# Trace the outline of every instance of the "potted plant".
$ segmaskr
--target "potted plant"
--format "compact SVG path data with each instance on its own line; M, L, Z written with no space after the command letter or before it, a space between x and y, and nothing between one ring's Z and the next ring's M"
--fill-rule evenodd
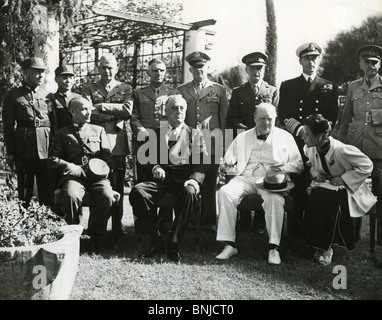
M14 300L45 299L68 299L71 292L78 266L80 237L83 227L78 225L67 225L65 221L57 215L48 207L40 204L33 199L26 209L20 200L14 197L11 188L1 188L0 194L0 300L10 299Z

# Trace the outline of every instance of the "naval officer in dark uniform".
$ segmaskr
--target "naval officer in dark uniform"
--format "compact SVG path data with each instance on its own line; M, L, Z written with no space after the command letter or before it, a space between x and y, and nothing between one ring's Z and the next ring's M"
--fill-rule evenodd
M228 114L228 123L229 127L235 130L235 137L238 129L246 130L254 128L255 124L253 116L256 106L264 101L272 104L277 108L279 101L279 93L277 88L269 84L263 80L268 56L261 52L254 52L246 55L242 58L242 62L246 65L245 69L249 77L247 82L233 90L229 105Z
M4 137L7 154L7 162L12 168L14 163L16 164L17 179L18 185L18 197L28 205L33 195L34 180L36 179L39 203L48 205L51 204L49 185L48 149L50 143L52 119L52 113L47 102L45 97L39 89L44 77L46 66L41 58L35 57L26 60L21 63L24 79L21 87L11 89L6 95L3 102Z
M322 48L317 44L312 42L303 44L297 48L296 54L302 67L302 73L299 77L281 82L280 90L280 99L278 109L278 114L280 126L290 132L294 137L305 164L307 159L303 151L304 143L302 137L304 133L302 122L306 117L314 113L322 114L334 127L338 114L338 86L332 82L322 78L317 74L322 52ZM294 198L294 214L292 218L292 234L299 238L303 235L303 221L304 203L306 199L306 189L309 177L306 167L297 182L296 180L296 186L292 191Z

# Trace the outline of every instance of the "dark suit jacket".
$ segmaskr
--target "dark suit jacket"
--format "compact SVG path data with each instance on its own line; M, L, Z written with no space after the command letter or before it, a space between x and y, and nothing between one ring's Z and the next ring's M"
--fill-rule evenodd
M144 165L148 175L152 178L152 170L156 165L160 165L166 173L166 178L165 183L174 183L181 186L187 180L192 178L202 184L204 180L205 174L208 168L208 164L203 164L203 156L207 157L204 140L200 131L184 125L176 142L170 149L166 142L167 126L155 129L155 137L150 136L149 140L140 147L143 148L150 146L147 157L150 161ZM138 150L137 160L141 162L143 154ZM149 154L154 151L157 154Z
M309 88L305 79L302 74L299 77L282 82L280 88L280 100L278 108L278 117L280 121L280 126L283 127L285 119L293 118L301 122L303 121L305 117L314 113L320 113L334 125L337 119L338 111L338 86L330 81L317 76L316 77Z
M257 94L254 93L249 82L247 82L239 87L235 88L232 93L228 111L228 124L231 129L250 129L255 127L254 118L254 113L256 105L263 102L267 102L273 104L277 108L279 101L279 93L277 88L268 84L268 83L264 81Z
M73 163L77 165L82 165L82 158L85 154L84 149L74 133L71 131L76 129L72 124L55 132L53 143L49 149L49 159L52 167L57 167L61 172L65 169L69 163ZM85 124L81 131L80 129L79 135L84 144L85 144L95 153L96 157L102 159L111 167L112 156L105 130L99 126L91 124ZM58 186L71 177L61 175Z

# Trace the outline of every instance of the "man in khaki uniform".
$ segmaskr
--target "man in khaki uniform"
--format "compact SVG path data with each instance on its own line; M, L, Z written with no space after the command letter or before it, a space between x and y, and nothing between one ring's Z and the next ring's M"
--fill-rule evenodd
M177 88L176 93L180 93L187 102L187 112L185 122L188 126L199 129L208 130L211 134L211 139L206 138L207 150L211 157L211 165L209 169L206 173L206 177L201 190L202 202L201 206L203 221L203 225L216 226L216 182L220 159L223 155L223 139L227 125L228 102L225 87L217 83L210 81L207 76L210 58L208 55L202 52L192 52L185 58L190 66L190 71L193 77L193 81L183 84ZM221 136L212 134L219 131L223 134ZM215 145L218 151L216 154ZM206 132L202 132L206 136Z
M350 84L347 93L346 104L340 121L339 132L339 137L341 141L356 146L372 160L374 167L372 173L372 185L373 193L378 196L378 201L376 205L377 217L377 242L382 246L382 176L381 172L382 168L382 102L382 77L377 73L381 67L382 47L375 45L366 45L359 48L357 52L360 67L364 74L362 78L354 81Z
M6 95L3 104L4 137L7 154L7 163L12 167L15 162L16 167L18 186L18 197L28 205L33 195L34 180L36 179L39 202L46 205L50 204L49 180L48 161L48 149L50 141L52 121L52 113L45 98L38 89L43 80L46 67L43 60L37 57L24 60L21 65L23 71L24 79L22 86L10 90Z
M149 135L147 129L155 129L160 127L162 121L167 121L167 117L165 113L165 104L171 91L174 89L165 83L166 69L165 63L162 60L154 59L149 62L147 73L150 79L150 84L147 86L133 91L133 110L130 122L131 128L133 132L135 141L135 146L134 155L137 156L137 151L139 147ZM161 232L166 232L171 225L172 217L172 209L159 209L159 211L157 219L158 227ZM136 158L136 174L138 182L143 182L151 178L151 173L145 174L144 166L141 165L138 158ZM139 133L139 141L137 139ZM152 209L156 211L156 208Z
M99 125L105 129L109 142L113 157L109 178L113 189L121 195L119 203L111 208L111 210L118 210L121 220L123 215L124 185L124 181L126 170L126 157L129 153L128 141L126 127L126 122L131 116L133 104L132 97L132 89L130 85L117 81L115 78L118 68L116 59L112 54L108 54L101 57L99 67L101 78L98 82L85 85L83 89L82 96L92 102L95 109L92 113L91 119L91 123ZM118 233L121 229L121 221L113 221L113 231ZM118 216L112 213L113 217Z

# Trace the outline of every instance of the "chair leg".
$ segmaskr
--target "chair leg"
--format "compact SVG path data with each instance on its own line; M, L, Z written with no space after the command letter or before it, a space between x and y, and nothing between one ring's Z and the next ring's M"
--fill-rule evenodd
M369 215L370 233L370 252L371 254L375 253L375 238L376 220L376 214L370 212Z
M200 246L201 240L201 228L202 230L201 223L202 218L201 213L201 208L199 207L198 206L195 210L195 243L197 248L201 247Z

